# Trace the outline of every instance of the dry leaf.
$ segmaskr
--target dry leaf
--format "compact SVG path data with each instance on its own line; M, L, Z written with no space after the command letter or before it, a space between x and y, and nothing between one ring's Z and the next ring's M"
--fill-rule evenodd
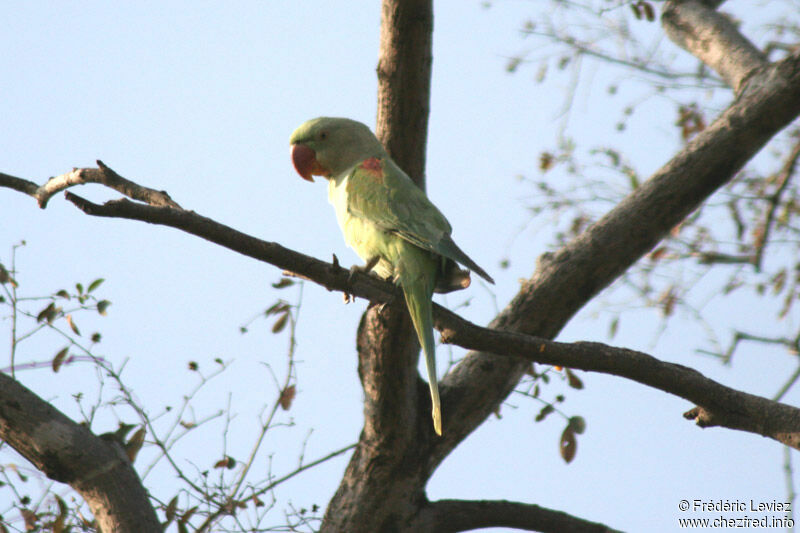
M296 394L296 387L293 385L287 387L282 391L279 399L279 403L282 409L287 410L291 407L291 404Z
M68 354L68 347L65 347L56 354L52 361L51 365L54 373L57 373L62 365L65 359Z
M562 433L560 440L560 453L565 462L569 463L574 459L577 449L577 441L574 432L570 426L568 425Z
M67 319L68 324L72 330L76 335L80 336L81 334L77 326L74 322L71 315L67 314L65 318Z

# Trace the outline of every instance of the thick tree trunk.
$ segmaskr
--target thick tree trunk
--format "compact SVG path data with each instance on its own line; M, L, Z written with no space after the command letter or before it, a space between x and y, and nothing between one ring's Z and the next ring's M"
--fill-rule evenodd
M664 25L699 15L694 11L707 9L704 26L694 33L685 26L667 31L686 48L711 54L704 59L741 93L735 103L663 168L584 234L555 254L544 256L532 278L492 323L491 328L553 338L577 311L658 243L660 239L742 168L772 137L800 114L800 53L776 65L766 65L761 54L708 6L692 5L693 12L685 14L680 5L667 2ZM428 478L443 459L492 413L513 389L529 363L488 353L470 353L446 378L441 386L445 436L437 439L428 428L424 390L415 373L417 348L402 306L396 302L382 313L371 308L359 327L359 366L366 393L366 426L339 489L327 509L322 531L348 532L371 531L435 531L448 523L447 513L456 507L428 502L424 490ZM420 36L419 31L432 31L432 16L429 3L384 0L379 75L379 111L378 132L402 167L418 180L423 174L427 111L428 85L417 77L430 71L430 36ZM542 528L531 518L527 523L520 508L516 527ZM735 47L729 58L724 55L725 47ZM477 507L466 504L470 511L480 515ZM591 526L583 522L575 530ZM398 326L397 334L386 330ZM464 525L449 530L470 529Z
M530 504L500 501L427 501L425 485L439 463L495 410L516 384L529 361L472 351L441 383L445 436L435 437L430 423L428 389L416 372L419 348L399 290L389 305L369 307L358 329L359 374L365 391L365 426L343 479L326 512L322 532L460 531L496 525L543 531L608 531L608 527ZM733 104L661 169L598 222L558 252L543 257L534 275L490 325L494 329L552 338L580 308L658 243L661 238L726 182L776 134L800 114L800 50L777 63L767 64L759 52L711 8L718 1L666 1L663 22L669 35L721 74L738 92ZM99 439L7 376L0 374L0 436L51 478L70 484L84 496L104 531L157 531L161 528L136 473L116 445ZM423 184L431 65L432 13L430 0L384 0L379 68L378 133L393 156L419 184ZM155 208L125 201L97 206L68 193L68 197L89 214L125 217L170 225L287 269L332 282L329 288L349 288L347 273L273 244L260 241L187 211L166 207ZM775 426L752 427L762 402L725 419L725 406L702 405L692 415L702 422L755 431L797 446L797 433L776 436ZM42 206L55 191L87 179L94 169L81 169L47 187L0 174L0 184L35 196ZM385 283L358 274L361 295L374 294L383 302L389 293ZM119 181L101 163L94 180L131 195L128 184ZM151 205L172 205L168 198L153 199L149 192L145 196ZM675 392L671 385L660 382L663 389ZM789 417L796 413L779 407Z
M398 292L391 305L370 307L362 318L357 337L360 376L365 393L365 426L342 482L327 509L321 532L423 531L413 524L426 502L423 462L427 456L425 443L435 438L430 423L430 403L426 385L416 372L419 348L402 295ZM384 0L382 6L381 34L378 72L378 112L376 132L395 161L423 188L432 58L433 13L431 0Z

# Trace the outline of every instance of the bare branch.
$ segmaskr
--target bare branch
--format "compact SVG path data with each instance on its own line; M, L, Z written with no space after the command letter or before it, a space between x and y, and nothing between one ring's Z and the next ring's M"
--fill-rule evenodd
M646 61L629 59L615 55L600 48L594 43L581 41L571 35L563 35L552 28L542 31L531 28L523 28L520 33L547 38L555 43L566 45L575 51L575 56L585 55L605 62L624 67L666 80L688 84L692 82L697 83L698 72L677 72L658 65L652 66ZM726 87L721 79L707 74L702 76L703 87Z
M579 343L569 344L478 326L437 305L434 310L436 326L442 333L443 342L456 344L465 348L509 356L518 356L530 361L618 375L684 398L702 406L703 411L697 413L697 423L703 427L718 425L768 436L794 447L800 447L800 410L726 387L686 367L661 361L647 354L597 343ZM379 303L389 303L395 300L395 287L391 284L368 275L358 274L352 277L349 271L285 248L275 243L265 242L237 231L191 211L143 205L122 199L99 206L70 193L66 196L86 213L97 216L129 218L174 227L216 243L243 254L297 273L332 290L337 290Z
M71 171L49 179L45 184L39 186L30 181L0 173L0 186L11 188L27 194L35 198L41 208L45 208L50 198L55 194L70 187L92 183L102 184L136 200L142 201L155 206L167 206L175 208L181 208L178 204L172 200L166 192L153 190L137 184L122 177L98 160L98 168L76 168Z
M160 225L171 226L225 247L246 256L272 264L287 271L314 281L330 290L341 291L382 303L393 301L395 292L394 286L373 276L358 272L351 275L350 271L289 249L273 242L264 241L248 235L191 211L175 209L168 207L158 207L132 202L126 199L113 200L100 205L68 192L65 197L85 213L93 216L132 219Z
M547 533L608 533L617 531L603 524L588 521L562 512L541 507L537 505L499 500L482 500L478 501L456 500L442 500L431 503L424 512L433 523L432 531L443 533L452 533L490 527L505 527Z
M518 332L552 339L577 311L651 249L680 222L734 176L770 139L800 114L800 50L793 55L757 73L758 83L750 83L736 101L707 128L692 139L676 156L596 223L556 253L544 257L532 278L524 283L519 293L489 325L492 329ZM444 437L434 443L435 448L428 467L430 472L475 428L494 412L506 396L511 392L526 369L526 365L487 353L471 352L441 381L442 412L448 412L452 425L445 420Z
M737 94L741 91L744 83L754 71L767 65L766 56L741 34L734 23L727 17L714 9L716 2L701 2L696 0L682 1L671 0L666 2L662 16L662 25L670 39L716 71Z
M442 341L475 350L489 351L506 356L519 356L529 361L609 374L629 379L689 400L701 406L687 412L684 417L695 419L700 427L721 426L754 433L771 438L800 450L800 409L730 388L707 378L695 370L681 365L662 361L644 353L594 342L562 343L534 337L484 328L471 323L442 308L436 308L436 327L442 331Z
M36 196L36 192L39 187L36 183L2 173L0 173L0 186L13 189L35 197Z
M774 193L767 199L770 204L763 226L763 230L756 243L756 250L754 262L757 271L761 270L764 252L766 246L769 241L769 236L774 224L776 212L780 205L782 196L788 186L791 179L795 173L795 169L800 155L800 142L797 142L788 157L778 176L778 186Z

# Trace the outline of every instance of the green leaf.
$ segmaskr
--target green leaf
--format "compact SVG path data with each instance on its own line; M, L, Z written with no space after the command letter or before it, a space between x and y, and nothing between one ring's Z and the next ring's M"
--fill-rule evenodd
M90 283L87 289L87 293L91 293L92 292L100 286L105 280L103 278L100 278L96 279Z
M282 289L291 286L295 284L295 283L296 282L289 278L283 277L278 282L271 284L273 288L278 289Z
M106 310L111 303L110 301L106 300L102 300L97 303L97 310L100 315L105 316L106 316Z
M586 424L585 419L581 416L577 415L571 417L568 422L568 426L571 428L574 433L579 434L583 434L586 429Z
M269 316L273 314L278 314L286 311L289 309L289 305L283 300L279 300L263 312L265 316Z
M42 310L37 316L37 322L41 322L46 320L50 324L54 319L57 312L54 302L52 302Z
M553 413L555 409L552 404L546 404L540 411L535 418L535 422L539 422L545 419L549 414Z
M174 520L178 502L178 497L176 494L170 501L165 510L165 516L167 521L164 525L164 529Z
M649 3L643 1L639 3L643 10L645 14L645 18L650 22L654 22L656 17L654 7Z
M617 333L619 325L619 316L616 316L611 322L609 326L609 338L613 339Z
M509 59L506 65L506 71L510 73L512 73L516 71L519 66L522 62L522 59L518 57L514 57Z

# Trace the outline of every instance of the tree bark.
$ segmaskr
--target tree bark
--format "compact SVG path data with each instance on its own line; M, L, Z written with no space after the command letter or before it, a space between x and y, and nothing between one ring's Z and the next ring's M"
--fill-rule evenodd
M754 75L758 82L748 84L747 90L710 126L696 137L667 164L599 221L555 254L543 257L536 272L512 301L488 327L495 329L518 332L552 339L572 316L596 294L611 283L715 191L726 183L777 133L800 114L800 51ZM437 442L435 466L470 432L493 412L518 381L525 367L488 353L471 353L445 377L442 387L443 409L462 426L450 431Z
M0 372L0 440L5 441L51 479L68 484L78 491L88 504L101 530L109 532L130 533L160 533L162 529L144 487L120 445L99 438L86 428L76 423L16 381Z
M488 527L505 527L545 533L611 533L616 531L603 524L592 522L575 517L563 512L550 510L536 505L505 501L488 501L440 500L432 503L424 512L432 517L432 531L439 533L452 533Z
M528 517L531 528L537 519L557 518L532 505L510 502L427 502L424 487L438 464L501 404L532 360L546 360L552 353L529 353L531 348L559 349L557 343L537 345L523 334L552 339L578 310L659 242L666 234L727 181L778 132L800 114L800 50L778 63L768 64L715 15L703 22L725 31L691 31L680 12L682 3L667 2L663 22L672 36L718 71L737 89L737 100L661 169L598 222L556 253L543 256L535 272L505 309L496 317L474 346L486 351L472 352L441 383L445 437L435 438L430 424L427 388L416 372L418 346L401 297L384 283L359 274L353 278L360 294L389 304L369 307L358 329L359 374L365 391L365 426L340 486L328 506L321 531L458 531L472 523L484 526L509 524L504 508ZM423 186L431 60L432 11L430 0L384 0L379 76L378 134L398 163ZM634 352L607 352L612 348L584 343L559 354L575 366L624 376L696 401L700 406L686 414L704 425L719 425L756 432L798 446L797 409L723 389L695 373ZM189 212L170 207L157 208L124 201L98 206L68 194L87 213L105 216L122 216L174 226L317 280L329 280L327 287L345 291L351 285L347 273L272 243L266 243ZM11 433L18 430L29 435L39 426L16 428L10 417L16 405L0 394L0 435L37 460L37 452ZM51 192L0 173L0 184L45 200ZM51 458L36 463L49 475L63 477ZM437 322L452 341L446 313L439 311ZM707 9L714 1L695 4L691 9ZM777 409L762 425L758 416ZM99 503L98 515L114 505ZM740 46L724 58L724 47ZM53 450L60 457L69 456L69 450ZM460 522L448 514L463 512ZM501 350L516 357L490 353ZM99 499L88 488L87 498Z
M320 532L415 531L412 525L426 501L420 465L425 456L420 445L435 438L430 427L427 387L416 371L420 348L402 297L385 306L370 306L362 318L357 335L359 373L365 393L365 426L341 483L326 511ZM431 0L384 0L382 4L381 33L378 69L378 111L376 133L392 157L422 189L425 185L424 174L432 59L433 8Z
M698 0L666 2L662 16L662 26L671 40L689 52L706 65L715 70L738 95L749 76L757 69L767 65L767 57L739 32L733 21L728 17L716 11L714 6Z
M433 11L432 0L382 0L381 32L378 67L378 97L376 134L394 160L421 188L425 189L425 169L432 63Z
M700 41L716 46L713 56L704 57L741 93L733 105L658 172L586 232L558 252L545 258L521 291L491 324L490 328L553 338L578 310L625 271L730 178L778 132L800 114L800 53L774 65L765 65L762 57L733 37L733 29L714 18L715 31L693 35L681 34L681 44L691 51L704 49L693 44ZM423 488L437 466L457 445L489 416L513 389L529 363L484 352L470 353L445 379L441 386L444 436L438 440L418 427L419 441L410 449L407 440L396 440L397 446L371 447L365 431L337 493L327 509L322 531L435 531L421 516L426 503ZM385 13L395 13L400 2L385 0L380 57L396 57L413 65L415 56L402 59ZM393 101L384 91L400 93L408 88L400 79L389 79L388 87L379 78L379 101ZM416 174L424 163L424 148L416 151L422 162L399 160L398 164ZM719 55L720 48L737 45L730 58ZM393 138L383 133L392 128L379 121L378 129L384 140ZM406 21L394 19L394 27L402 28ZM362 369L366 352L359 353ZM391 485L393 489L371 490ZM371 353L369 357L380 358L381 354ZM387 46L395 46L395 50L383 50Z

